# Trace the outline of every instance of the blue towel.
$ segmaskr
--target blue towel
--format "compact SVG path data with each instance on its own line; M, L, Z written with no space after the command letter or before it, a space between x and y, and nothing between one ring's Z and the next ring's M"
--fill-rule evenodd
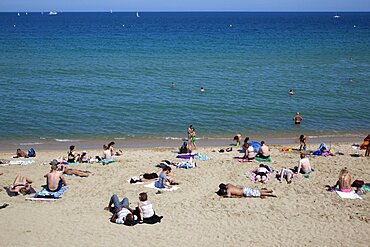
M63 186L60 190L55 192L51 192L47 190L44 188L39 192L36 193L34 197L39 198L60 198L63 194L68 188L67 186Z

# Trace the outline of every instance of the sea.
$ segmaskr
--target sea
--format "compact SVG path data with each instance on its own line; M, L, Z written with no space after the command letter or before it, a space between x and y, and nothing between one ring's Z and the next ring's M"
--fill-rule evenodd
M65 143L89 140L181 140L186 137L187 127L192 123L199 139L231 138L238 133L251 136L282 138L286 136L297 137L301 134L312 136L366 136L370 131L370 12L319 13L299 12L142 12L123 12L75 13L60 12L56 15L38 12L23 13L0 13L0 145L40 145L44 143ZM303 119L301 125L295 125L292 118L299 111ZM291 89L296 93L291 96L287 93Z

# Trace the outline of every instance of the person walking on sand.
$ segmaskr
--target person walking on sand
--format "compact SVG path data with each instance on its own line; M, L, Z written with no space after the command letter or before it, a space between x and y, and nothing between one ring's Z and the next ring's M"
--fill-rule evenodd
M301 150L306 151L307 149L307 140L306 136L302 134L302 136L301 134L299 138L300 144L299 151L303 151Z
M293 119L295 123L296 124L300 124L303 119L298 111L297 113L296 111L296 114L294 118Z

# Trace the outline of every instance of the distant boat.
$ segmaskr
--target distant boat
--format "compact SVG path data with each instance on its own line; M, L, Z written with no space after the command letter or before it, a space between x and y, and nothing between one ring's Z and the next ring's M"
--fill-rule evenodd
M336 19L337 19L341 17L337 14L334 16L332 16Z
M50 11L48 15L56 15L59 14L55 11Z
M136 14L137 17L140 17L138 11Z
M20 16L20 15L19 11L17 15Z
M28 15L27 11L25 14Z
M113 12L112 8L110 11L111 15Z

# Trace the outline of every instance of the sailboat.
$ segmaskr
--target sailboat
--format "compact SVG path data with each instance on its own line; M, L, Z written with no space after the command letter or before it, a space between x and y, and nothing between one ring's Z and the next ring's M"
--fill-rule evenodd
M19 11L17 15L20 16L20 15Z
M50 11L48 15L49 15L53 16L59 14L55 11Z
M113 10L111 8L110 11L111 15L113 12Z
M137 17L140 17L138 11L136 14Z

